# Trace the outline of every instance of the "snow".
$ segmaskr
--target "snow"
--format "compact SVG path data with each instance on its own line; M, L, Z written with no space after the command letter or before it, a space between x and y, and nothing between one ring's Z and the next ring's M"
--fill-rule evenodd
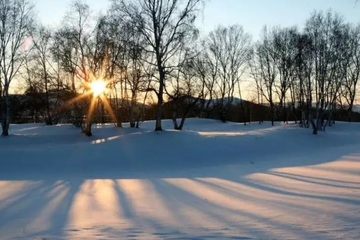
M239 98L235 97L224 97L224 99L223 100L225 105L231 102L231 104L229 105L235 106L241 103L243 100ZM205 99L205 105L209 104L209 106L212 106L217 105L222 103L222 99L220 98L216 98L211 100ZM209 102L210 100L210 104Z
M153 132L154 122L146 122L138 129L118 129L111 125L98 125L93 129L94 137L87 138L71 125L45 126L38 124L12 125L10 138L0 138L0 239L44 239L48 240L69 239L320 239L360 239L360 123L337 123L326 132L313 137L310 130L302 129L293 124L285 125L279 123L271 128L270 123L245 125L236 123L222 123L212 120L188 119L183 132L171 131L171 121L163 121L166 131L158 133Z
M359 113L360 113L360 105L354 105L353 107L353 111Z

